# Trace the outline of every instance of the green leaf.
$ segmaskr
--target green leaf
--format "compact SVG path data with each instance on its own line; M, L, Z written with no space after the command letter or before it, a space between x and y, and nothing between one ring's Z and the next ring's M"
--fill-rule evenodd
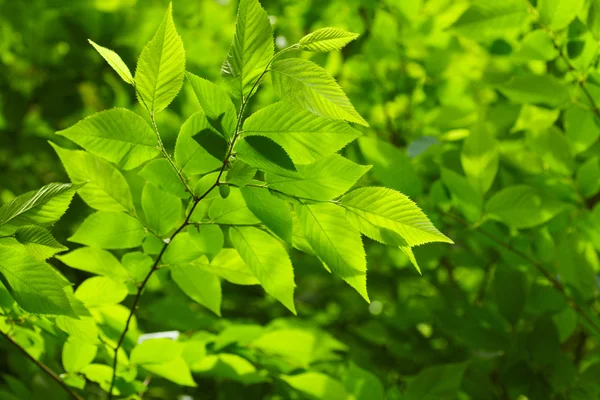
M294 288L295 288L293 268L287 252L280 242L267 233L256 228L250 227L232 227L229 232L230 238L234 246L267 293L279 300L283 305L295 314L296 314L293 297Z
M411 159L406 152L396 147L391 144L373 137L361 137L358 141L361 152L368 163L373 165L372 171L374 176L383 184L387 187L395 189L405 194L410 197L415 197L421 194L421 181L417 175ZM397 172L402 170L402 173Z
M461 162L468 180L480 193L484 194L489 190L492 185L498 170L499 160L496 141L490 128L486 126L478 126L471 130L470 134L464 142L461 154Z
M326 118L354 122L364 126L369 126L352 105L345 94L335 80L326 70L309 60L297 58L289 58L275 61L271 67L273 82L276 91L282 99L299 107Z
M62 262L68 266L77 269L99 275L110 277L118 281L125 281L128 277L128 272L113 254L105 250L92 247L81 247L66 254L56 257Z
M73 372L79 372L88 365L91 364L96 356L98 349L97 345L91 344L76 337L70 337L63 346L62 353L62 364L66 372L70 373Z
M249 183L255 176L257 172L257 169L247 164L240 160L235 161L227 172L225 181L241 188Z
M244 123L243 132L244 136L257 135L269 138L281 146L295 164L309 164L336 152L362 134L341 121L332 121L318 116L308 111L302 110L283 102L279 102L260 110L249 117Z
M219 193L222 199L226 199L229 196L231 188L229 185L219 185L219 188L218 186Z
M171 275L173 279L185 294L198 303L206 307L217 315L221 317L221 301L222 297L220 281L218 277L193 264L188 265L178 265L171 267Z
M76 190L83 186L83 184L73 184L51 183L36 191L28 192L17 197L0 208L0 226L7 224L9 222L13 225L23 225L36 224L46 226L51 225L59 219L65 213Z
M82 199L91 207L100 211L123 211L132 212L134 209L131 192L126 180L118 169L108 162L98 157L84 151L72 150L63 149L52 143L51 144L58 155L71 181L75 183L79 183L88 182L83 186L77 190Z
M112 108L92 115L80 121L67 129L57 132L57 134L68 138L90 152L116 164L126 170L132 169L157 156L159 152L157 136L143 118L137 114L124 108Z
M37 226L31 225L18 228L15 232L15 239L25 247L30 255L37 260L42 261L51 257L55 254L69 249L62 245L51 235L49 231L44 228Z
M280 238L286 242L291 244L292 236L292 220L290 206L284 201L270 194L267 190L260 188L247 186L240 190L245 201L250 211L268 228Z
M124 283L112 279L104 276L96 276L87 279L80 284L75 292L75 297L84 303L86 307L100 307L106 305L118 304L125 299L128 293L128 289Z
M199 373L217 378L238 381L246 385L265 381L264 376L246 359L236 354L219 353L221 354L208 355L192 365L193 371Z
M129 69L118 54L112 50L101 46L88 39L88 41L107 62L118 74L123 80L129 84L134 85L134 80L132 75Z
M539 0L537 5L542 22L551 29L556 31L567 27L579 13L584 3L584 0Z
M298 217L306 239L317 256L325 263L328 268L354 288L369 303L366 282L366 272L367 268L365 252L359 231L346 219L344 209L334 204L328 203L319 203L308 205L302 205L297 209Z
M541 29L540 29L527 33L521 42L521 47L516 55L519 59L528 60L550 61L554 59L559 55L559 51L554 46L552 40L548 34L548 33Z
M506 0L499 2L491 2L487 0L476 0L471 5L458 19L453 25L453 29L462 35L467 36L476 40L487 40L498 37L513 36L521 31L525 24L528 18L528 14L527 3L519 0Z
M235 98L244 98L249 95L253 86L260 76L267 68L274 53L272 28L267 14L257 0L241 0L239 4L234 39L221 69L221 75L226 79Z
M142 368L154 374L171 381L179 385L193 387L197 386L192 377L189 366L188 366L183 358L179 357L172 360L166 363L160 364L144 364Z
M224 137L219 134L215 132L214 128L210 127L202 130L191 137L193 138L205 151L213 157L217 159L223 160L227 153L228 148L228 144Z
M474 222L479 221L481 217L483 206L483 199L481 193L474 188L465 177L449 169L443 168L442 167L441 176L442 181L449 191L451 195L454 204L463 214L469 221Z
M141 252L132 252L126 254L122 257L121 262L123 267L127 272L129 276L135 283L139 283L143 281L150 271L155 261L149 256ZM162 241L159 243L164 244Z
M564 116L564 122L565 132L575 154L581 153L586 150L596 142L600 136L600 128L596 117L592 111L576 106L572 106L565 111Z
M202 250L197 246L195 241L188 232L182 232L175 236L167 248L164 255L161 260L165 265L179 265L188 263L196 260L202 256L203 254Z
M260 222L248 207L239 189L232 187L230 194L226 199L218 198L213 201L208 211L208 215L212 222L219 224L230 224L239 225L258 224Z
M21 308L28 312L36 314L42 314L76 316L64 288L70 284L47 264L36 260L28 254L26 248L18 245L16 241L9 243L5 238L0 244L0 280L9 291Z
M172 16L172 7L171 2L161 23L152 40L144 47L138 61L135 74L135 81L136 91L141 104L152 114L158 113L169 105L177 95L182 86L185 72L185 53L182 41L176 30Z
M531 75L516 76L506 83L498 87L499 91L512 101L521 104L529 103L546 105L553 108L559 107L568 102L570 95L568 87L551 75Z
M224 248L219 252L209 264L200 262L194 262L193 264L202 268L206 271L218 276L221 278L238 285L252 285L259 284L259 282L253 273L235 249L229 248Z
M186 76L192 87L200 105L208 118L216 120L223 116L222 123L224 130L225 137L229 139L233 137L237 120L236 110L228 94L215 84L205 79L186 71Z
M592 197L600 191L600 163L598 157L591 158L581 165L577 172L576 179L577 186L581 194L586 198Z
M600 38L600 0L590 0L590 7L588 11L587 24L588 29L593 35L596 40Z
M200 111L190 116L181 127L176 143L175 150L175 160L180 169L187 175L203 174L218 169L222 164L223 160L214 157L198 144L192 137L199 132L212 128L204 112Z
M516 268L506 265L500 265L496 267L494 275L494 290L496 303L501 314L514 326L518 321L526 303L528 290L527 277L523 272Z
M138 365L151 364L162 364L181 357L183 350L183 344L174 340L165 338L158 338L154 339L148 339L138 344L132 349L130 359L131 363Z
M328 201L343 194L353 186L359 178L367 172L371 167L357 164L343 157L336 154L307 165L298 165L296 174L291 172L283 176L272 174L266 175L266 181L269 188L276 190L295 197L311 199L321 201Z
M325 27L317 30L303 37L299 42L302 50L317 52L328 52L341 49L350 42L356 39L359 35L355 33L345 31L339 28Z
M148 162L138 174L157 187L162 190L183 199L187 199L190 195L186 190L185 186L182 182L174 169L166 159L158 159Z
M582 239L578 234L569 234L562 237L559 244L556 259L557 268L560 279L570 286L576 289L579 295L586 299L593 299L597 292L596 272L600 267L600 265L597 254L591 243Z
M265 172L281 174L285 174L296 171L296 167L284 148L271 139L260 136L249 136L240 139L236 142L234 150L237 158L249 165Z
M213 259L222 249L224 245L224 236L221 228L217 225L200 225L202 226L188 228L188 233L193 240L196 247L210 259Z
M410 400L437 400L441 398L455 398L460 387L467 364L461 363L459 364L453 364L437 365L423 369L408 385L407 392Z
M358 188L344 196L341 200L343 207L377 227L390 230L401 235L410 247L432 242L440 242L453 243L452 241L436 229L431 222L418 206L404 195L391 189L376 187ZM385 243L385 237L377 238L375 234L367 235Z
M513 228L517 229L530 228L544 223L550 220L564 208L564 204L551 200L543 201L541 195L532 187L525 185L515 185L507 187L496 193L486 202L485 209L486 213L493 218L501 220Z
M339 381L329 376L319 372L306 372L295 375L280 375L281 379L297 390L315 399L324 400L348 400L349 396L343 384Z
M123 213L97 211L86 218L74 234L68 239L69 241L95 247L107 249L123 249L137 247L141 244L146 232L142 224L135 218Z
M548 169L565 176L571 176L574 170L575 163L568 139L559 128L553 126L548 129L533 135L529 138L528 145L536 151L545 163Z
M344 384L349 392L353 395L356 400L382 400L386 399L383 385L377 376L366 370L360 368L355 364L351 362L349 367L344 377Z
M146 222L149 229L160 237L166 237L170 232L174 230L183 217L181 200L174 195L163 191L159 189L151 183L146 183L142 193L142 207L144 211Z

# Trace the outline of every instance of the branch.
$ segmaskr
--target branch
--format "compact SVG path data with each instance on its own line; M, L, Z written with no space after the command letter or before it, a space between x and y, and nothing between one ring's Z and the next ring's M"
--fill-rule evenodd
M68 395L74 399L79 400L85 400L80 395L75 392L54 372L46 365L42 362L36 359L31 355L22 347L16 342L6 333L0 330L0 334L4 337L30 360L34 363L42 370L50 376L53 380L57 382Z
M485 231L479 227L475 230L519 257L535 267L538 272L549 282L550 282L553 288L561 294L569 306L587 322L587 324L595 330L598 335L600 335L600 327L577 302L575 302L567 292L563 284L551 275L542 264L522 251L514 247L510 244L490 233ZM465 220L460 217L446 212L445 215L453 219L466 227L471 228L471 225Z

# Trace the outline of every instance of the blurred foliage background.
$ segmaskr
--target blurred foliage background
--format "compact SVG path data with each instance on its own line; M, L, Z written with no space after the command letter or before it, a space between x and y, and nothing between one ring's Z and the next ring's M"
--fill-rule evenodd
M456 245L430 244L415 251L424 276L419 276L402 252L367 240L369 305L340 280L334 280L313 257L294 253L299 317L293 317L259 288L224 285L223 318L218 318L186 298L165 276L158 274L145 294L137 317L140 331L174 330L206 338L208 355L231 354L246 361L220 359L221 365L204 366L197 376L198 388L184 388L154 377L144 399L242 399L345 398L342 392L357 399L596 399L600 397L599 290L600 208L599 126L600 78L598 72L599 2L595 0L550 1L383 0L263 0L262 4L271 16L278 48L284 48L314 29L330 25L361 34L360 38L339 52L309 56L332 73L371 126L344 154L353 160L374 166L361 185L384 185L401 191L417 202L441 230L455 241ZM54 133L90 114L115 106L138 108L134 95L87 42L88 38L117 52L132 69L140 51L156 29L168 4L167 0L0 0L0 203L52 181L69 181L48 140L72 147ZM216 81L235 28L236 0L173 0L174 19L185 45L188 71ZM0 399L59 398L64 395L34 366L0 340ZM199 107L186 83L183 95L157 118L167 148L172 149L180 124ZM277 375L301 370L323 372L340 384L312 393L300 384L290 386ZM31 339L27 348L60 372L60 344L46 334ZM88 211L79 198L53 231L63 244ZM254 111L275 98L268 83L251 104ZM272 347L248 346L264 329L279 333L268 339ZM81 282L87 274L54 263L72 282ZM298 331L311 333L306 337L294 336Z

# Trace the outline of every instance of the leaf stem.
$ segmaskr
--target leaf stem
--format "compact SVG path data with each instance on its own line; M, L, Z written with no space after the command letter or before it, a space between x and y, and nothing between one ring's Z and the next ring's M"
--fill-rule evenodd
M8 342L12 344L15 347L24 355L35 364L61 386L64 391L72 398L78 400L85 400L81 396L74 391L53 371L46 365L42 362L36 359L31 355L22 347L16 342L6 333L0 330L0 334L6 338Z

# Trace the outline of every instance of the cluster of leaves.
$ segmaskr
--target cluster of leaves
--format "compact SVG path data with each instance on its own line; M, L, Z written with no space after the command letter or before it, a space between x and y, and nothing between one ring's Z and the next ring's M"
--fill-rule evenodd
M218 351L241 341L259 353L285 360L269 374L301 391L345 399L349 392L364 391L359 380L373 380L370 375L353 364L348 370L346 386L321 372L290 373L318 361L338 358L335 352L346 346L317 330L298 330L284 325L275 330L251 326L227 328L216 339L204 332L178 340L141 336L134 317L144 290L156 271L165 271L182 291L193 300L220 316L222 279L237 285L259 285L294 314L294 273L288 251L294 249L317 257L328 271L342 278L367 301L366 260L361 234L382 243L400 248L419 270L412 248L429 242L452 242L437 230L421 210L402 193L381 187L366 187L348 192L369 169L336 153L361 134L344 121L368 126L330 74L310 60L280 56L292 51L327 52L340 49L357 36L339 29L322 28L302 38L299 42L275 54L270 19L257 0L240 1L235 36L221 71L239 108L238 113L230 96L216 84L185 71L185 52L169 8L156 33L140 54L134 76L118 54L91 41L92 45L125 82L132 85L147 118L125 108L115 108L94 114L58 133L85 149L71 150L52 144L74 185L53 184L14 199L0 210L4 236L1 249L3 283L11 296L3 305L5 335L11 335L13 321L33 313L31 333L43 328L63 340L62 359L67 384L82 391L89 380L110 394L130 397L145 392L144 374L158 376L183 386L196 386L192 372L231 376L249 384L266 380L244 357ZM75 191L94 211L81 224L68 240L84 246L56 258L67 266L94 274L72 290L68 281L43 261L64 249L42 225L52 224L65 212ZM201 107L181 127L172 157L163 144L155 117L171 103L181 89L186 75ZM268 73L281 100L245 118L246 105ZM129 308L119 305L130 293L134 297ZM123 172L138 186L133 191ZM207 355L207 342L215 354Z

